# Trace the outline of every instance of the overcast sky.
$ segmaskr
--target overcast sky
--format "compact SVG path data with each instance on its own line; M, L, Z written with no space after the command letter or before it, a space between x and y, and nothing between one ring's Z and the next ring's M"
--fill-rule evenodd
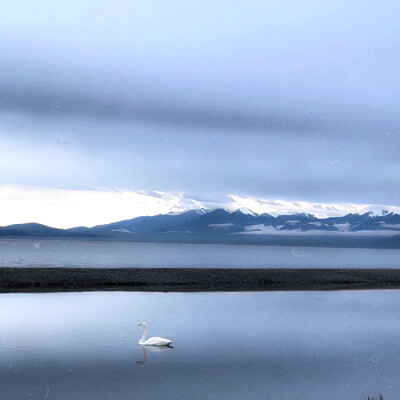
M232 196L260 201L306 202L311 204L384 205L400 206L400 1L206 1L153 1L13 0L0 4L0 198L2 205L0 224L38 219L35 211L27 212L34 192L43 216L56 192L59 202L74 196L75 211L89 198L100 207L105 193L149 196L153 208L139 211L131 197L123 211L127 218L143 213L149 214L198 206L213 206L232 202ZM110 199L99 224L117 217L112 214L113 203ZM14 203L18 191L20 215ZM160 197L167 202L159 207Z

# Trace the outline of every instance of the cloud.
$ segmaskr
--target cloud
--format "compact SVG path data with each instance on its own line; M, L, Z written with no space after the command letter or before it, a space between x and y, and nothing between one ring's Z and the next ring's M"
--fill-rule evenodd
M140 122L162 126L201 130L220 130L232 132L278 132L307 135L330 132L342 136L356 133L367 134L383 129L389 133L397 128L398 120L398 60L399 28L394 15L398 15L399 5L372 2L367 9L359 5L350 10L346 5L291 4L278 6L273 2L252 1L250 6L222 1L218 8L211 2L202 2L201 6L178 1L168 7L154 3L126 3L117 8L111 7L109 2L97 2L93 10L72 0L67 6L44 0L39 8L17 0L0 17L0 53L0 109L11 113L32 114L40 118L76 118L118 122ZM378 15L385 21L384 27L379 21Z
M174 2L123 2L117 7L108 1L99 0L92 5L76 0L64 4L43 0L38 3L17 0L5 3L0 18L0 185L34 185L65 189L104 188L116 190L151 193L156 190L166 193L183 193L190 198L225 200L226 193L270 199L300 200L324 204L398 204L400 168L398 150L400 142L399 92L400 26L396 18L400 11L400 3L371 1L366 8L362 3L349 7L345 1L276 3L272 1L253 1L232 5L230 1Z
M58 228L69 228L79 226L91 226L119 221L145 215L152 215L183 212L188 210L201 208L212 209L221 207L233 211L239 209L249 209L258 214L267 213L274 215L304 212L313 214L321 218L331 216L340 216L349 213L362 213L371 211L379 213L384 210L400 213L400 207L381 205L349 204L317 204L301 201L296 202L274 199L275 200L233 195L223 197L218 201L201 201L193 199L178 192L168 192L156 191L152 193L128 191L92 190L71 190L11 185L0 185L0 209L8 211L0 215L0 226L20 223L35 222Z
M332 204L328 203L316 204L311 202L299 201L284 201L286 200L273 201L266 199L250 197L245 197L234 195L230 195L232 202L226 205L231 209L246 208L251 210L258 214L267 213L274 216L283 214L302 213L308 213L314 215L319 218L323 218L333 216L342 216L351 213L355 213L362 214L371 211L375 213L380 213L384 210L391 212L400 213L400 207L388 205L339 203Z
M178 212L197 207L197 203L185 198L181 193L165 193L159 192L155 195L148 194L131 191L85 190L70 190L20 186L9 186L1 185L0 190L0 209L8 211L0 216L0 226L20 223L35 222L58 228L67 228L79 226L91 226L113 222L145 215L165 214L171 212Z
M310 133L322 128L321 121L314 120L306 115L294 115L286 110L286 112L265 109L261 112L257 110L242 107L238 108L228 104L212 104L208 101L204 102L197 102L194 95L191 100L184 96L177 100L172 92L162 96L149 89L133 90L129 93L115 93L116 89L105 86L103 92L94 92L89 88L75 88L58 86L59 82L48 81L39 86L32 86L29 82L23 84L15 82L8 83L4 82L0 84L0 110L12 113L31 114L38 118L60 119L65 118L76 118L113 121L118 123L139 122L170 127L185 128L201 130L217 130L235 132L306 132Z

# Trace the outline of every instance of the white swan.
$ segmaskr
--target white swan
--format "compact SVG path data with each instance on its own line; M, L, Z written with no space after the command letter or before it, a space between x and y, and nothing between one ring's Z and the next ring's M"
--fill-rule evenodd
M146 346L169 346L173 343L172 342L171 340L159 337L152 337L148 339L147 338L147 325L145 321L137 325L140 326L144 327L144 331L142 336L138 343L141 345Z

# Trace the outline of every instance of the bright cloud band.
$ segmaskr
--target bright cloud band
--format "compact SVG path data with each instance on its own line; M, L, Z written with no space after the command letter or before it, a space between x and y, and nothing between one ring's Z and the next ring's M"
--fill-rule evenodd
M172 212L181 212L189 209L222 207L231 210L242 208L248 209L258 214L267 213L274 215L306 212L320 217L337 216L344 215L348 213L363 213L369 211L380 213L384 210L400 213L400 207L384 205L340 204L310 203L312 202L275 200L229 195L218 203L206 203L185 197L183 193L169 192L154 192L150 193L129 191L93 190L70 190L35 187L0 185L0 226L20 223L35 222L58 228L68 228L78 226L91 226L113 222L145 215L166 214Z

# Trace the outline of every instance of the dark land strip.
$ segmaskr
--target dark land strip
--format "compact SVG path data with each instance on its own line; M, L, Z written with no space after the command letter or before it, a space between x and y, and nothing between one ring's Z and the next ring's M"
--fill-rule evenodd
M388 289L400 289L400 269L212 269L166 268L159 269L145 268L118 268L112 269L84 268L15 268L0 268L0 293L25 293L100 291L192 292L223 291L282 291L337 290Z

